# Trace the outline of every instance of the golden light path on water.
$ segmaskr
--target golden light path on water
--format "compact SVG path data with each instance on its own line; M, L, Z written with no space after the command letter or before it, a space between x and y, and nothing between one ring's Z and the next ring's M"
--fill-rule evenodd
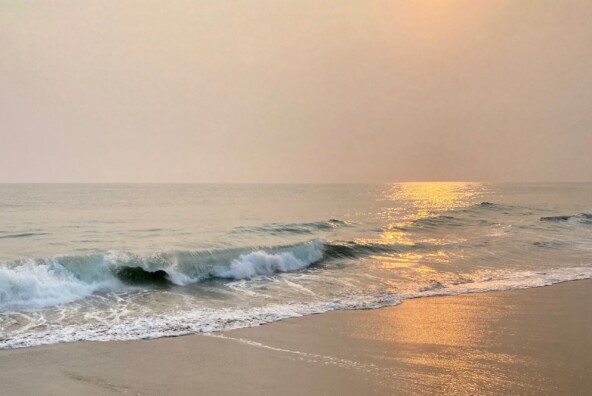
M472 204L472 199L482 187L483 183L451 182L424 182L422 183L405 183L393 185L390 194L393 201L398 202L403 201L410 202L413 206L414 211L406 218L406 221L416 220L422 218L427 217L436 213L457 208L467 207Z
M452 240L446 235L437 238L425 239L419 239L407 230L417 221L441 214L449 210L467 207L475 203L476 196L485 189L483 183L462 182L420 182L418 183L397 183L390 186L384 193L385 200L392 202L392 206L389 206L380 213L385 222L380 240L370 242L388 245L396 245L411 246L421 242L440 246L453 242L462 242L462 240ZM413 268L417 273L429 275L435 272L430 264L439 263L447 263L450 259L450 253L441 248L435 251L423 252L400 252L396 254L386 254L373 256L375 267L384 269Z

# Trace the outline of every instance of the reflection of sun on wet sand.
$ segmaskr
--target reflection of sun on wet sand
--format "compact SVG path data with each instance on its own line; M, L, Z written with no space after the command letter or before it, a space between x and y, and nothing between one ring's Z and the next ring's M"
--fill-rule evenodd
M3 395L24 395L201 394L238 394L249 395L272 394L296 395L309 394L345 395L376 394L384 395L403 394L554 394L576 395L592 394L592 379L588 370L592 365L592 307L590 303L592 281L585 280L535 289L410 300L396 307L375 310L335 312L279 322L264 326L205 336L200 335L145 341L95 343L86 342L0 351L0 381Z

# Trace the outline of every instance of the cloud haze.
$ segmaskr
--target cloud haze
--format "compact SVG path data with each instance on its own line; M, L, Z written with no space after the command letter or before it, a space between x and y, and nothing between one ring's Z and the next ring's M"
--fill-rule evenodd
M0 182L335 182L433 180L532 181L592 180L592 3L585 1L395 1L299 0L277 1L3 1L0 6Z

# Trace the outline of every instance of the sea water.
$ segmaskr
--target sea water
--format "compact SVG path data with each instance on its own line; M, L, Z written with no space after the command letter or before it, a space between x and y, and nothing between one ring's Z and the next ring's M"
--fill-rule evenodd
M159 184L72 185L0 185L0 349L82 340L124 340L170 336L254 326L287 318L341 309L364 309L395 305L408 298L534 287L592 277L592 184L401 183L397 184L257 185Z

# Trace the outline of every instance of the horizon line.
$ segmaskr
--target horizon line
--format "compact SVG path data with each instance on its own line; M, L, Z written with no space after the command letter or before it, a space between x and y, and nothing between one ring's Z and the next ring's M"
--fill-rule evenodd
M408 180L406 181L288 181L284 182L280 181L190 181L186 182L172 181L100 181L102 182L88 181L0 181L0 185L18 184L23 185L31 184L44 185L117 185L141 184L146 185L152 184L185 185L226 185L233 184L256 185L302 185L341 184L393 184L416 183L467 183L512 184L559 184L563 183L567 184L572 183L592 183L592 180L534 181L495 181L473 180L420 180L412 181Z

